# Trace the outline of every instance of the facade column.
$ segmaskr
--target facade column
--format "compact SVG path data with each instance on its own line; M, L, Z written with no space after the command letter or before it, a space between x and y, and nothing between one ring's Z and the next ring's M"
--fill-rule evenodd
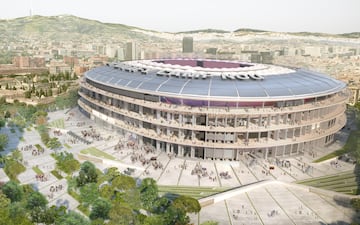
M183 115L181 114L179 114L179 122L180 126L183 126Z
M160 110L156 110L156 119L160 119Z
M143 146L143 137L142 136L138 136L137 140L138 138L138 143L140 147Z
M191 150L190 157L193 158L195 157L195 147L191 146Z
M160 141L156 140L156 150L158 151L162 150L160 148Z
M184 156L184 150L183 146L179 145L178 146L178 155L182 157Z
M168 143L166 143L166 153L170 153L170 144Z

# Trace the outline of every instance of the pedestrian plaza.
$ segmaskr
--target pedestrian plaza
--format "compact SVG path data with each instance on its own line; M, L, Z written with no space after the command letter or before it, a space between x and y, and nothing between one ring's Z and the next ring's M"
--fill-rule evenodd
M355 212L326 195L313 192L309 188L293 183L296 181L353 170L355 165L341 161L328 160L321 163L313 163L315 151L317 158L341 147L344 143L340 141L327 148L308 151L303 155L290 158L266 159L251 155L242 155L239 161L206 160L185 157L181 157L157 150L151 146L139 146L135 143L131 134L120 134L99 125L83 115L76 107L70 110L50 112L48 116L48 121L55 126L50 129L50 135L59 138L64 147L55 151L69 151L82 162L86 158L99 160L93 161L98 168L103 170L109 167L118 167L119 171L139 179L150 177L156 180L159 185L203 187L219 187L239 190L239 194L210 205L203 206L198 215L191 215L191 221L195 224L200 224L205 221L212 220L217 221L221 224L340 224L349 224L355 217ZM16 146L22 152L26 171L18 176L19 182L31 184L47 197L50 205L64 205L74 211L78 205L77 201L67 194L67 185L65 179L58 179L50 173L56 166L56 161L50 154L54 151L43 146L38 132L34 129L25 130L19 143L11 145L12 149ZM95 148L115 158L111 159L80 152L91 147ZM44 152L36 153L28 145L41 144L44 148ZM42 179L34 172L33 167L39 168L43 173ZM0 180L6 180L5 174L0 171ZM346 136L346 131L342 131L341 136ZM59 128L55 124L63 124ZM270 181L262 185L263 181ZM247 189L242 191L242 186Z

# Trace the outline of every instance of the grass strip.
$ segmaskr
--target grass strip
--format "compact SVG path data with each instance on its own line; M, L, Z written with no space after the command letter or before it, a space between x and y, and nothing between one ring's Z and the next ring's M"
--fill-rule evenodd
M33 171L38 175L41 174L45 174L41 171L42 170L37 167L37 166L33 166L35 167L32 167Z
M112 160L116 160L116 158L111 155L108 154L94 147L89 147L91 148L84 149L80 151L83 154L88 154L98 157L107 159Z
M59 178L59 180L63 178L64 177L57 172L59 171L53 170L52 169L51 174L53 174L58 180Z

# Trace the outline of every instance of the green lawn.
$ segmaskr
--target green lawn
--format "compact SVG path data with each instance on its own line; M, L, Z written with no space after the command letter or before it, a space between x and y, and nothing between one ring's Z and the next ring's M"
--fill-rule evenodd
M64 120L62 117L61 119L55 120L49 123L48 124L49 127L59 128L60 129L64 129L65 127Z
M55 170L52 170L51 172L56 178L60 180L60 179L64 178Z
M347 194L351 194L355 195L359 193L360 176L359 172L360 172L357 168L357 170L344 172L333 175L329 175L321 177L308 179L296 182L296 183L305 185L324 189L343 193Z
M84 149L80 151L83 154L88 154L98 157L107 159L112 160L116 160L116 158L111 155L108 154L94 147L89 147L91 148Z
M33 166L35 167L32 167L33 171L37 174L39 175L40 174L44 174L37 166Z
M12 160L8 160L5 162L4 171L11 180L14 180L18 182L17 177L20 173L25 172L26 169L24 165L23 165L19 162L15 160L11 159Z
M222 192L231 189L228 187L208 187L188 186L163 186L159 185L159 193L162 195L168 194L173 195L184 195L192 197L196 199L199 199L205 197Z
M72 148L69 144L65 143L63 144L67 149L71 149Z

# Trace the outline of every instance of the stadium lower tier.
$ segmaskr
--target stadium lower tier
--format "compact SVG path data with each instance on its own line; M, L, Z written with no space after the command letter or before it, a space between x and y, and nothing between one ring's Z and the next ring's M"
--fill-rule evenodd
M158 101L132 98L113 93L86 83L82 83L79 93L81 97L78 103L84 114L102 126L123 134L130 133L133 141L140 145L151 145L158 150L184 157L192 157L206 159L238 160L241 155L249 153L262 158L291 156L302 154L306 151L312 151L335 142L335 134L346 125L345 115L347 95L345 91L319 98L314 98L314 102L304 102L296 106L282 107L266 107L264 103L257 107L241 107L237 108L221 107L190 107L161 102L161 96Z

